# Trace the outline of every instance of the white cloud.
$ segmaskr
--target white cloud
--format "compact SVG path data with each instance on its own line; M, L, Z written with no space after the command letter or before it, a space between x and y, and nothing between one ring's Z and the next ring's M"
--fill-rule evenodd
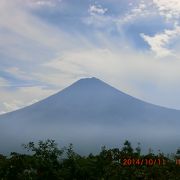
M6 69L6 72L17 77L19 79L27 80L29 74L29 77L45 85L50 84L51 90L41 86L25 87L10 89L4 89L4 87L10 86L8 81L4 79L0 79L0 83L3 87L0 87L1 101L5 105L0 104L0 111L5 112L9 109L26 106L30 103L44 98L67 86L74 81L84 76L95 76L104 80L123 91L140 98L154 103L174 107L180 107L179 100L179 81L180 77L179 68L180 64L175 57L169 60L161 61L154 59L154 55L147 53L142 54L132 50L127 41L127 40L117 39L119 44L117 46L114 40L108 37L106 33L98 32L94 32L94 44L88 37L77 34L69 34L56 27L46 23L32 14L21 6L16 0L9 3L5 0L0 0L0 10L2 14L0 17L0 28L7 30L6 33L1 33L0 36L1 39L0 44L4 49L0 48L1 52L6 53L7 58L10 56L15 59L7 62L12 66ZM143 36L151 46L154 52L161 51L165 53L166 47L173 38L179 34L178 26L173 30L167 30L162 33L150 37L146 35ZM107 10L99 6L91 8L94 14L90 16L95 19L98 26L108 28L117 23L117 20L106 14ZM148 8L143 1L140 5L134 8L129 12L129 16L124 17L124 22L132 22L140 17L146 17L151 11L148 12ZM52 54L47 57L46 52ZM128 50L124 47L129 46ZM146 85L150 85L148 89ZM96 44L101 44L100 47Z
M150 46L152 51L156 53L157 57L165 57L171 55L175 55L168 47L169 43L170 43L176 38L180 36L180 26L176 26L173 30L164 30L164 32L162 33L157 34L153 36L149 36L144 34L141 34L141 36Z
M100 5L94 4L96 5L90 5L88 11L89 12L89 16L82 19L84 23L88 25L92 25L98 28L110 26L110 25L112 22L112 18L110 16L106 15L106 12L109 10L106 8L104 8Z
M22 70L17 67L9 67L3 71L6 72L9 74L10 74L15 77L21 80L33 80L33 78L29 75L31 74L28 74Z
M45 67L53 68L58 70L64 74L72 74L77 75L82 74L84 73L83 69L79 68L78 67L75 61L69 61L67 62L62 59L67 59L67 58L65 55L63 58L55 59L56 60L51 60L51 61L44 64Z
M58 90L47 89L43 87L39 86L35 86L37 87L22 87L14 89L15 90L0 87L0 91L1 97L0 99L2 103L0 105L0 114L5 113L19 109L32 104L49 96L55 93Z
M46 6L47 7L56 7L59 2L60 4L61 0L26 0L28 5L34 8L38 8Z
M180 1L178 0L153 0L153 3L157 6L160 13L160 14L164 16L168 19L176 18L180 18Z
M145 2L142 0L141 0L137 6L131 8L123 17L119 17L117 23L118 21L119 26L120 25L132 22L140 18L144 18L149 16L149 17L157 14L156 13L152 8L152 4L151 1Z
M157 11L153 9L153 5L152 1L145 2L144 0L140 0L140 1L137 5L130 7L130 9L124 14L114 16L110 14L106 14L107 10L108 9L104 9L100 6L92 5L89 9L90 15L88 18L84 18L84 23L86 23L88 25L93 25L98 28L103 28L110 29L110 31L114 28L120 32L121 34L123 30L123 25L133 23L137 20L143 19L151 17L157 16Z
M64 52L63 58L59 58L60 60L57 59L46 65L54 69L54 71L58 70L59 72L64 71L65 67L66 66L70 68L73 64L72 71L77 73L77 79L81 78L84 75L85 77L94 76L103 80L123 91L129 94L152 103L157 104L163 105L169 107L173 107L180 108L180 105L178 105L179 89L180 91L179 81L180 75L179 68L180 64L179 60L175 57L171 57L171 59L164 59L164 61L158 60L160 59L155 59L153 55L149 53L145 54L138 53L132 50L126 50L122 48L117 48L117 50L114 48L98 48L90 49L86 49L82 49L78 51L70 51ZM56 82L59 81L58 76L51 76L51 82L54 77L54 83L58 83ZM84 74L78 74L79 70L83 70Z
M54 51L58 50L63 47L64 48L66 48L70 46L70 44L74 44L73 40L69 36L66 32L62 31L56 27L50 26L29 12L23 5L19 0L16 0L10 3L8 2L10 1L1 0L0 3L0 10L2 14L1 13L0 20L0 28L5 29L6 29L7 33L7 37L10 36L14 36L13 40L14 40L13 44L14 46L12 48L11 39L8 38L9 42L9 45L7 41L6 43L6 38L3 37L4 34L0 34L0 38L5 41L7 48L11 51L7 51L10 55L13 50L16 57L17 56L23 54L25 53L23 52L17 52L18 47L15 46L16 44L21 45L23 50L27 46L30 50L33 46L38 47L38 49L46 51L45 48L48 48L49 51ZM30 48L25 44L33 44L32 47ZM2 40L0 44L4 43ZM23 43L20 44L19 41Z
M103 8L99 5L90 5L89 9L89 13L92 15L103 15L109 10L107 8Z

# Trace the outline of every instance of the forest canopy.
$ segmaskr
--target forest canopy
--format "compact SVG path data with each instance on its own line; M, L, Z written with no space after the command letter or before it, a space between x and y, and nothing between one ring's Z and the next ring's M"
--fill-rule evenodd
M59 148L55 141L49 139L44 141L39 141L38 143L30 142L27 144L23 144L23 148L27 150L28 154L22 154L13 152L8 156L0 155L0 180L44 180L73 180L112 180L132 180L140 179L145 180L154 179L161 180L180 179L180 149L175 153L170 155L160 152L156 155L151 151L147 154L142 154L141 151L140 144L134 149L129 141L125 141L122 148L116 148L108 149L104 146L98 154L94 155L91 153L87 156L81 156L74 151L72 143L67 147Z

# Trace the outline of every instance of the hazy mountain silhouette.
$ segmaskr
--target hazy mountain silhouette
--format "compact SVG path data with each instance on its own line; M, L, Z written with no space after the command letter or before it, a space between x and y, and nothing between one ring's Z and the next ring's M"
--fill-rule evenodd
M180 135L179 131L180 121L180 111L166 108L150 104L137 99L130 96L110 86L104 82L95 78L86 78L78 81L60 92L32 105L16 111L9 113L0 116L0 150L6 151L10 148L15 148L20 144L32 140L36 140L48 138L52 138L61 144L74 143L78 150L85 152L95 151L102 145L114 146L119 144L122 140L127 139L131 140L133 142L142 142L143 145L149 144L156 149L160 148L165 151L171 150L178 147L180 145L179 141Z

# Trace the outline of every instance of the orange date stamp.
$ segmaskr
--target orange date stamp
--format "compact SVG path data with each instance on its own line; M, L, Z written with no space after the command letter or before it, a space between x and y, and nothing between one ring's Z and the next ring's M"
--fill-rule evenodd
M164 159L150 159L152 158L148 159L140 159L128 158L126 159L122 159L122 165L125 166L131 166L133 165L140 166L144 165L148 166L159 165L166 165L166 160ZM180 164L180 159L179 162Z
M180 159L176 159L176 165L179 165L180 167Z

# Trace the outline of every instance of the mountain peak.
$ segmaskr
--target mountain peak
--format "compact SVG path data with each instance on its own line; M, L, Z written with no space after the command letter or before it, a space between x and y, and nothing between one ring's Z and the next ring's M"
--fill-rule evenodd
M61 137L63 137L65 142L70 142L84 148L94 147L98 144L102 144L112 145L112 142L119 144L119 137L123 139L137 139L139 138L145 142L151 143L152 141L157 139L157 147L161 143L162 145L162 138L168 137L168 142L174 142L173 146L175 147L179 142L178 131L180 115L180 111L177 111L160 107L141 101L118 90L105 82L94 77L89 78L82 78L63 90L43 100L25 108L0 116L0 151L2 148L10 149L7 145L7 141L10 146L15 142L19 141L20 143L39 138L50 138L55 139L61 142ZM164 147L169 146L165 141ZM169 128L168 135L167 134L167 129Z
M101 80L95 77L85 77L87 78L82 78L77 81L101 81Z
M91 86L91 88L98 85L100 86L101 85L106 85L104 84L108 85L106 83L99 79L95 77L87 77L89 78L84 78L80 79L74 83L70 86L70 87L74 86L73 87L78 85L81 86L86 86L87 87L88 85L89 89Z

